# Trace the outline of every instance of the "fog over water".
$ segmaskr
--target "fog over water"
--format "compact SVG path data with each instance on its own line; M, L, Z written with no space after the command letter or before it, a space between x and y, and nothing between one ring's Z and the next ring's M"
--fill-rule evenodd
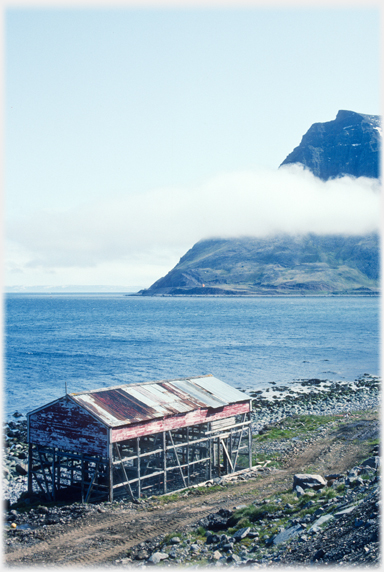
M9 241L7 265L14 277L13 283L33 272L42 277L44 273L57 274L57 278L67 276L66 283L77 283L69 279L75 270L80 284L84 270L96 271L109 268L108 275L117 277L122 266L129 268L131 276L137 268L138 275L159 278L164 270L168 271L195 242L208 237L265 236L283 232L289 233L360 234L378 230L380 220L379 182L373 179L345 177L324 182L314 176L310 171L294 164L275 171L257 170L246 172L223 173L194 187L160 188L145 192L112 194L105 199L85 203L67 210L40 210L8 222L7 231Z

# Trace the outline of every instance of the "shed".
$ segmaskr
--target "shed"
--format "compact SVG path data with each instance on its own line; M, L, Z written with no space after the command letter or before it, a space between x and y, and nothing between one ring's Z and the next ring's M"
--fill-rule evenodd
M28 490L30 494L38 490L53 500L76 497L85 502L114 499L125 495L135 500L143 496L165 493L183 488L252 466L251 443L251 397L211 375L123 385L78 393L70 393L29 413L28 418L29 465Z

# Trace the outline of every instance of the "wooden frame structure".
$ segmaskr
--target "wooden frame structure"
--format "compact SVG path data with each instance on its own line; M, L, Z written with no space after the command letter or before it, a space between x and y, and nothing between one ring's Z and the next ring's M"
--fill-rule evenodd
M84 503L123 497L138 499L143 496L164 494L247 468L252 469L251 399L247 396L209 375L204 377L119 387L129 391L130 399L135 398L136 413L142 414L137 397L140 390L147 400L162 388L161 400L167 399L171 388L177 388L177 399L172 400L172 408L176 407L179 400L184 411L158 418L152 410L145 421L138 421L134 413L113 426L111 413L121 412L124 399L110 405L112 397L116 397L110 389L103 390L103 407L108 410L109 427L105 423L105 418L100 411L96 414L90 403L95 404L95 392L71 394L28 414L29 465L28 490L44 493L50 500L60 500L73 495ZM205 402L221 401L219 408L207 407L199 391L211 387ZM234 403L215 394L227 390L227 398L232 396ZM190 392L188 399L181 393L181 388Z

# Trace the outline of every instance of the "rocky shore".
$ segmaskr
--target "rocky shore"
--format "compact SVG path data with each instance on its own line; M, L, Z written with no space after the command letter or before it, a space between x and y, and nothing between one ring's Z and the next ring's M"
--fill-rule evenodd
M253 432L262 431L265 426L293 415L307 414L318 415L347 414L354 410L370 409L378 407L380 382L379 377L365 374L353 382L333 382L317 379L301 380L288 386L273 387L262 390L248 392L253 399ZM5 444L3 456L3 498L11 505L17 501L21 494L27 490L27 464L28 452L26 440L27 432L26 421L20 413L14 412L14 420L4 424L4 436Z
M299 380L289 386L280 386L276 387L274 383L270 383L273 387L257 391L249 391L250 395L253 399L253 430L257 431L263 428L266 424L278 421L286 417L301 414L324 415L347 414L352 411L375 408L379 406L380 377L365 374L351 382L341 381L335 382L327 380L315 379Z
M206 488L228 490L228 500L242 481L252 481L270 475L278 477L291 458L324 441L329 444L329 456L340 441L364 443L365 458L337 474L320 473L317 467L302 466L300 471L305 477L296 472L289 488L270 495L266 487L263 498L248 504L217 509L181 532L153 536L127 550L123 556L105 563L112 566L190 565L219 566L249 566L313 564L378 565L380 557L379 535L380 491L379 423L376 413L380 402L379 378L366 374L352 383L335 383L324 380L302 380L286 388L271 387L253 394L254 463L255 471L223 478L206 484ZM27 458L26 421L16 413L13 421L5 424L5 443L3 469L4 497L6 501L4 516L7 546L12 550L20 545L31 546L60 534L75 523L115 514L123 507L134 515L158 509L165 502L164 497L144 499L136 504L129 501L88 505L76 503L68 505L27 501L25 492L27 487L26 466ZM178 493L183 497L202 493L197 490Z

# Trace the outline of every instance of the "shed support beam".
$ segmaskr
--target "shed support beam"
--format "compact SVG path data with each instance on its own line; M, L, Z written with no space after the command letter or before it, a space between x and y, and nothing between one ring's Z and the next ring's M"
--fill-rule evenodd
M165 495L167 491L167 469L166 448L166 433L164 430L162 434L163 444L163 489Z
M32 493L32 474L33 458L33 454L32 445L33 444L29 443L28 450L28 494L31 495Z
M55 449L53 449L52 469L52 479L51 477L52 484L51 482L52 488L52 497L55 502L56 499L56 487L55 476L56 472L55 457L56 459Z
M140 437L136 437L137 447L137 469L138 489L138 499L140 499L141 495L141 469L140 450Z
M186 451L187 449L187 456L186 454L187 460L186 458L187 466L187 485L190 486L190 460L189 456L190 456L189 436L189 427L187 427L186 430L187 446Z
M248 444L249 452L248 450L249 460L249 469L252 469L252 435L251 416L251 412L249 412L248 416L250 424L249 423L248 432Z
M109 486L109 493L108 498L109 496L109 502L113 502L113 456L112 443L110 443L109 448L109 457L108 462L109 468L108 466L109 480L108 478Z

